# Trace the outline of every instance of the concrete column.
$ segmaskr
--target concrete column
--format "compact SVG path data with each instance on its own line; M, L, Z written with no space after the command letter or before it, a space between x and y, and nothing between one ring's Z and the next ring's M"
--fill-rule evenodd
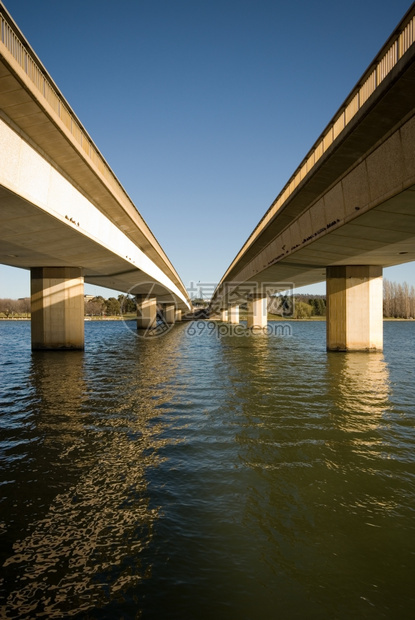
M252 296L248 301L247 328L260 328L262 329L267 327L267 296Z
M182 311L180 310L176 310L175 313L175 321L177 322L181 322L182 320Z
M164 303L163 308L164 319L167 324L174 324L175 322L176 308L174 304L165 304Z
M228 318L228 310L224 309L221 309L220 313L221 321L226 322L227 322Z
M336 351L383 351L383 290L382 267L376 266L335 266L326 268L327 284L327 350Z
M82 350L84 346L84 280L81 268L73 267L37 267L31 269L31 321L32 349L57 350L73 349Z
M239 324L239 306L233 306L228 309L228 322L232 324Z
M151 329L156 326L157 318L157 301L156 297L149 297L145 295L136 295L137 311L137 329Z

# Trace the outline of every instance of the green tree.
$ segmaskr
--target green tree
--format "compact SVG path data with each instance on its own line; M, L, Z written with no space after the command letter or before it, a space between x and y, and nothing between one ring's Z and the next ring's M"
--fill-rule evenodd
M120 294L118 297L118 301L120 304L120 310L122 314L133 313L136 311L136 302L134 298L128 295Z
M105 304L106 314L111 316L115 316L120 314L120 303L117 298L111 297L105 301Z
M295 305L294 316L294 318L300 319L309 318L311 317L313 310L313 306L305 302L299 301L297 301Z
M85 302L84 307L84 311L85 315L90 316L100 316L104 313L105 305L105 300L102 298L94 298Z

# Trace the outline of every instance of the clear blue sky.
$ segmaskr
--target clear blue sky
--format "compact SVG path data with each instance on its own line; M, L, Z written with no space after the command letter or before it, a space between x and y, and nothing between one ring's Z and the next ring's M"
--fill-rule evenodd
M120 0L116 3L106 0L5 0L5 4L170 258L186 286L193 282L217 282L258 222L410 6L410 0L350 0L338 3L333 0ZM0 297L22 297L29 294L29 272L0 266ZM386 278L415 284L415 263L384 271ZM323 284L307 288L316 293L326 290ZM99 288L86 285L86 292L99 292Z

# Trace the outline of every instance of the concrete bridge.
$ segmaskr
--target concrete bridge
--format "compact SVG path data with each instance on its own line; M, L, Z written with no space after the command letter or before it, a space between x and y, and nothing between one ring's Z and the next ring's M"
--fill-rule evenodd
M220 281L212 300L212 309L223 311L222 319L237 323L239 304L248 301L248 327L263 328L267 319L267 295L292 283L298 287L327 280L327 349L332 350L381 350L383 346L382 303L382 268L415 260L415 45L415 4L410 9L273 203L243 246Z
M7 11L0 1L0 263L31 270L32 322L32 348L84 348L83 299L84 281L137 295L138 303L137 328L148 328L156 319L156 304L164 304L166 320L172 323L191 307L187 291L165 253L78 119Z

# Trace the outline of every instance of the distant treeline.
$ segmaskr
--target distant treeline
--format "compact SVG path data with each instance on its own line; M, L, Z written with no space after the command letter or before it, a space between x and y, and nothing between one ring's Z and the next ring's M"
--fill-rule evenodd
M310 318L313 316L317 316L321 317L326 315L326 300L325 296L320 295L312 297L308 295L295 295L294 316L296 318Z
M321 295L312 296L305 294L298 294L293 296L279 295L271 299L268 308L269 315L270 314L301 319L310 318L314 316L322 317L326 315L326 301L325 296Z
M30 298L15 299L5 298L0 298L0 317L7 318L12 318L15 316L23 317L26 318L30 316L31 306Z
M308 318L326 315L326 296L320 295L295 294L294 298L280 295L272 298L268 307L268 313L279 316L291 316L295 318ZM402 284L383 279L383 317L388 318L402 318L406 319L415 318L415 286L409 286L406 282ZM84 304L85 316L118 316L136 312L136 305L134 297L127 295L120 294L117 298L113 297L106 299L101 296L86 299ZM30 298L26 298L14 300L9 298L0 298L0 318L30 317ZM242 304L241 309L247 308ZM209 302L203 302L205 306Z
M136 313L136 305L133 297L126 295L118 295L118 298L112 297L105 299L101 296L85 299L84 304L84 310L85 316L118 316L122 314ZM31 302L30 297L16 300L8 298L0 298L0 318L14 318L16 317L25 318L30 316L31 308Z
M410 286L405 282L401 284L384 279L383 282L383 314L384 318L402 318L406 319L415 318L415 290L414 286ZM326 297L322 295L312 297L306 294L297 295L294 295L294 305L289 297L281 296L276 297L271 305L270 312L279 315L290 315L296 318L310 318L314 316L326 316Z
M397 283L384 279L383 284L383 314L385 318L405 318L403 319L415 318L415 290L414 286L410 286L405 282L402 284Z
M105 299L101 296L96 296L91 299L85 300L84 309L85 316L118 316L126 314L135 313L136 311L136 303L134 297L120 294L117 298L112 297Z

